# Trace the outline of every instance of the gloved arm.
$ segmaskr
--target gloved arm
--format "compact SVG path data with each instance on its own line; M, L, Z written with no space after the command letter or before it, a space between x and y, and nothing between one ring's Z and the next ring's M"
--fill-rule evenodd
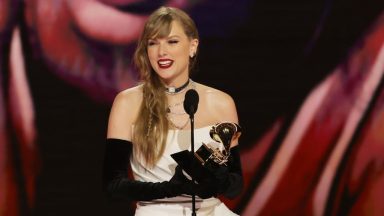
M105 154L103 172L103 188L109 200L129 200L134 201L158 199L168 197L174 197L183 194L191 194L195 189L196 185L186 179L180 179L175 175L170 181L156 182L144 182L128 179L128 173L129 159L132 152L132 143L128 141L119 139L113 139L109 138L106 142Z
M243 186L243 178L240 158L239 147L235 146L230 149L230 156L226 166L224 165L219 165L213 162L211 163L207 163L205 167L207 169L214 175L214 179L208 180L216 187L217 193L223 195L228 198L232 199L241 193Z

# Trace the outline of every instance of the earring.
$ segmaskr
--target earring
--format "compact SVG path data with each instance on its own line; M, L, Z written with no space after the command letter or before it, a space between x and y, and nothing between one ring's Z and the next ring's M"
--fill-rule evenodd
M193 54L190 54L190 58L193 58L195 55L195 53L191 53Z

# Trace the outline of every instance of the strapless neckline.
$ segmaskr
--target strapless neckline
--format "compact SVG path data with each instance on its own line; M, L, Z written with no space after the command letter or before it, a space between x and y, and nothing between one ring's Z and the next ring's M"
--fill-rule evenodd
M194 130L201 130L212 127L213 126L215 125L206 125L208 126L204 126L199 128L194 128ZM176 129L169 129L169 131L179 131L183 132L186 131L190 131L190 129L182 129L184 130Z

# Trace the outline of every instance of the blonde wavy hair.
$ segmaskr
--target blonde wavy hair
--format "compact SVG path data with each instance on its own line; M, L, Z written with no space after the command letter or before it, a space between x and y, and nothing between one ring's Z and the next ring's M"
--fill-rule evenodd
M134 54L134 62L139 72L142 83L143 95L143 100L141 106L140 112L136 121L133 136L134 147L136 154L142 156L148 166L152 166L157 162L163 153L165 148L168 130L169 130L169 122L166 116L166 111L168 103L165 93L165 86L151 66L147 52L148 40L155 38L162 38L166 37L170 34L172 21L176 21L180 23L189 39L198 39L198 32L194 22L185 12L179 9L170 7L161 7L150 15L144 27L142 34L139 39L137 47ZM189 72L196 63L196 54L189 62Z

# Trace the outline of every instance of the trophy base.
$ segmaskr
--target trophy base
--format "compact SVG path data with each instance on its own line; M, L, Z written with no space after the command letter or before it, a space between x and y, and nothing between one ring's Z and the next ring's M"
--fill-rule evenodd
M204 164L209 163L211 161L207 161L203 163L201 162L200 158L196 157L196 154L191 154L193 153L187 150L185 150L172 154L171 155L171 156L177 163L188 175L193 176L195 180L199 183L204 181L204 179L211 178L212 178L212 174L204 167Z

